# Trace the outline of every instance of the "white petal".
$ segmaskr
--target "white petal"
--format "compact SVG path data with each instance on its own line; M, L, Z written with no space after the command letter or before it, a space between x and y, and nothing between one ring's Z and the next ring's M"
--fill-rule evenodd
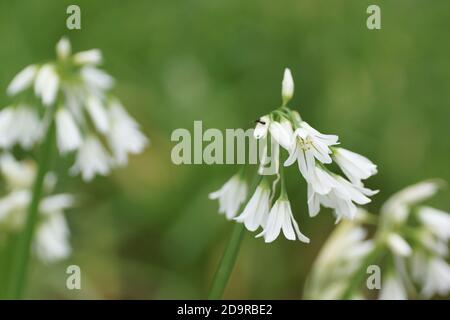
M91 50L79 52L79 53L74 54L73 59L74 59L74 63L80 65L97 65L101 63L102 63L102 54L100 50L98 49L91 49Z
M7 94L11 96L15 95L20 92L28 88L32 83L36 75L38 68L36 65L29 65L17 74L13 79L9 85L7 89Z
M285 104L293 97L294 89L294 84L291 72L289 68L285 68L282 83L282 93L283 103Z
M387 242L392 251L396 254L400 256L410 256L412 252L412 248L410 246L400 235L393 233L391 233L387 238Z
M75 150L79 148L82 142L81 134L70 112L63 108L57 111L56 116L57 142L59 151L62 154Z
M109 121L107 113L104 106L100 100L100 99L92 95L90 95L86 103L86 106L90 116L97 130L102 133L107 133L109 129Z
M68 58L71 53L71 46L70 42L67 37L62 37L58 43L57 42L56 49L57 55L59 59L64 60Z

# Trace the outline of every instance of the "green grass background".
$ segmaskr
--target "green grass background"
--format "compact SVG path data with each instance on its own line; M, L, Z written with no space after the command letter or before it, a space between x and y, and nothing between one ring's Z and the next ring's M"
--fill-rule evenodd
M0 107L10 102L5 92L11 78L27 64L53 58L55 44L63 34L69 37L75 51L100 47L105 57L104 68L118 80L115 91L151 139L151 146L141 155L132 157L128 167L88 184L63 175L72 159L56 158L53 164L60 177L59 189L73 192L82 198L77 208L68 212L74 255L66 261L49 266L33 261L27 298L140 298L151 299L174 298L204 298L232 225L217 213L217 203L207 199L208 192L216 189L238 169L234 166L203 165L179 166L172 165L170 133L177 128L193 129L193 120L203 120L204 128L249 128L254 120L279 105L282 72L284 67L292 68L296 89L291 105L301 112L303 118L322 132L339 134L343 146L366 155L379 165L379 174L367 182L369 187L382 190L368 207L376 212L387 197L400 188L423 179L437 177L450 181L450 45L449 38L450 2L445 0L426 1L416 0L381 1L350 0L344 1L307 0L255 1L230 0L144 1L26 1L0 0ZM300 298L305 278L319 249L333 228L334 220L328 209L312 220L307 216L306 187L295 167L288 169L289 196L302 231L312 239L310 245L279 239L269 246L247 234L236 268L226 293L225 298ZM65 269L70 263L81 266L83 291L65 289ZM82 12L82 30L68 31L65 26L66 9L69 4L79 4ZM371 31L366 28L366 9L369 4L381 5L382 30ZM430 202L438 207L450 211L449 192L447 188Z

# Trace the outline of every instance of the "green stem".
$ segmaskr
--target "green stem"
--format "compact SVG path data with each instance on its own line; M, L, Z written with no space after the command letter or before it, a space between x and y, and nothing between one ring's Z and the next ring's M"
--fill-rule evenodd
M245 226L241 223L236 223L231 236L217 270L215 274L208 298L212 300L216 300L221 298L225 289L229 279L234 267L245 232ZM249 200L254 191L260 182L263 176L256 174L249 194L244 204L246 204Z
M45 176L48 170L52 149L55 127L53 119L52 119L47 131L40 153L37 175L34 182L31 202L28 209L25 225L23 230L19 236L16 251L13 258L13 267L11 271L10 284L8 291L8 297L11 299L20 299L24 292L27 275L30 251L32 243L35 226L38 219L38 211L40 200L42 196Z
M362 284L363 280L367 275L367 267L377 261L383 251L383 246L376 244L375 248L369 253L367 255L363 261L362 260L361 266L355 274L351 279L348 286L343 293L341 299L346 300L351 299L354 295L356 289Z

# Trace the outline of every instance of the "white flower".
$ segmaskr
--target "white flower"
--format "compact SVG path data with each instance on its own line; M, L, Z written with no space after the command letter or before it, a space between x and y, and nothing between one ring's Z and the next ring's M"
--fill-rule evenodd
M57 42L56 49L57 57L62 60L64 60L68 58L70 56L71 52L71 45L69 40L65 37L62 37L58 43Z
M246 228L250 231L254 231L260 227L264 227L266 223L269 212L270 206L270 188L265 179L258 186L253 195L245 207L242 213L234 219L239 222L243 222Z
M261 233L256 236L259 237L263 236L267 244L275 240L279 235L282 230L285 237L290 240L295 240L297 239L308 244L310 240L304 235L300 231L298 225L293 216L291 209L290 203L287 199L279 198L270 210L266 225Z
M31 86L36 75L38 68L36 65L29 65L17 74L13 79L9 85L7 89L7 94L11 96L15 95L20 92L21 92Z
M390 248L393 252L395 254L399 256L404 256L402 257L410 256L412 253L412 249L411 247L399 234L395 233L390 233L387 237L387 243Z
M34 83L34 89L36 96L41 97L42 99L42 103L46 106L50 106L55 102L59 86L59 77L57 73L53 64L47 63L42 66L39 70L37 74L36 79Z
M61 108L56 112L56 116L57 142L60 153L63 154L78 149L82 143L82 138L79 130L72 116L68 110L63 108Z
M315 168L315 159L319 160L322 163L327 164L332 162L330 155L331 153L330 146L338 144L338 137L335 135L328 135L322 134L313 128L307 123L303 121L300 125L300 128L296 129L294 133L295 139L294 146L290 151L290 155L283 165L288 166L292 164L297 160L300 172L308 182Z
M294 92L294 84L291 72L289 68L285 68L282 83L282 95L283 105L288 104L286 103L290 101L293 96Z
M425 275L421 294L428 298L432 297L433 295L438 294L443 296L447 295L450 290L450 265L442 259L438 258L431 258L428 262Z
M434 208L428 207L422 207L419 209L418 216L420 221L434 234L439 238L444 241L448 241L450 238L450 214L446 212Z
M0 147L9 148L18 142L24 149L28 149L32 147L34 143L40 139L42 132L41 133L42 126L37 112L30 107L24 105L20 105L16 107L8 107L0 111Z
M88 87L95 92L100 91L111 89L114 84L114 79L109 75L103 71L94 67L86 66L81 69L81 76L87 87Z
M274 140L286 150L290 150L292 146L293 140L293 131L291 123L287 120L282 118L280 122L276 121L271 121L269 127L269 131Z
M39 259L45 263L52 263L67 258L71 253L71 247L69 241L70 232L65 218L63 212L56 212L46 216L44 220L37 228L33 245L35 252Z
M392 274L391 274L387 276L387 277L382 283L381 289L379 297L380 300L406 300L407 298L407 294L405 289L400 279Z
M431 197L439 190L440 186L439 181L433 180L425 181L407 187L391 196L384 204L381 209L382 215L387 216L388 220L390 220L399 223L405 222L409 214L409 208L413 205L421 202Z
M107 133L109 129L109 121L107 112L105 108L100 99L92 95L88 97L86 104L87 110L97 130L101 133Z
M354 219L357 209L355 203L361 205L369 203L371 200L367 197L373 195L378 192L352 184L340 176L328 174L328 172L317 166L314 171L308 184L308 207L310 216L313 217L317 215L320 210L320 205L329 208L334 209L338 222L342 218Z
M219 199L219 213L224 214L230 220L235 217L238 212L239 208L246 198L247 194L247 186L245 182L242 178L240 174L236 174L228 180L218 191L213 192L208 195L210 199Z
M123 165L127 164L128 158L128 154L140 154L148 143L148 139L140 132L138 123L133 118L132 119L119 102L115 101L109 106L109 114L110 130L107 137L115 159L118 165Z
M96 174L105 175L109 173L111 164L111 160L109 156L104 148L101 144L99 140L93 136L87 136L84 140L81 146L78 150L76 158L75 163L70 170L72 174L76 174L81 173L82 177L85 181L91 181Z
M256 126L254 130L254 135L255 139L260 139L266 137L269 127L270 123L270 119L269 116L262 116L257 122Z
M0 223L7 226L7 228L12 230L16 230L22 226L24 222L26 210L29 204L31 197L30 190L15 190L0 199Z
M267 137L267 133L269 132L274 140L280 145L287 150L290 150L292 145L293 131L290 121L284 118L279 121L275 121L271 120L267 115L260 118L257 122L257 124L254 130L254 135L255 139L262 139Z
M351 182L357 184L361 184L361 180L364 180L377 173L377 166L364 156L342 148L335 148L333 157L336 162Z
M313 265L304 290L305 298L310 299L341 299L343 292L351 281L354 274L360 266L362 261L374 248L374 242L366 239L368 232L362 227L352 221L346 220L339 224L335 229L322 247Z
M59 195L44 196L39 203L39 217L37 229L33 241L33 247L39 259L45 262L52 262L67 257L71 251L68 240L69 232L64 216L64 211L74 205L74 197L68 194L57 194ZM0 166L2 174L5 178L6 185L6 189L11 191L7 195L0 199L0 222L2 231L11 232L16 232L24 227L25 220L27 212L31 199L31 190L36 174L37 168L35 164L29 161L17 161L9 154L4 154L0 159ZM50 192L54 185L48 182L52 176L47 174L45 178L44 189L46 192Z
M86 64L93 65L97 65L101 63L102 63L102 54L100 50L96 49L92 49L90 50L84 51L76 53L73 57L75 64L82 65L88 65Z
M19 162L15 160L11 154L7 153L0 156L0 169L3 176L9 188L13 190L21 189L25 189L29 188L33 184L35 177L36 168L34 163L30 161L25 161Z

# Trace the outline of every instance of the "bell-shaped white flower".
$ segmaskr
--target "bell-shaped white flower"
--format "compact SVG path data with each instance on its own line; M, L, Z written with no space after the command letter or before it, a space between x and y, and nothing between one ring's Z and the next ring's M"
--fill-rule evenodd
M411 247L399 234L395 233L390 233L387 237L387 243L389 247L395 255L402 256L404 257L409 256L412 254L412 249Z
M99 132L104 134L109 131L109 121L108 114L101 100L92 95L88 97L86 104L87 110L96 128Z
M275 121L268 116L262 116L257 122L256 126L254 130L254 135L255 139L262 139L267 137L267 133L269 133L275 141L280 145L287 150L290 150L293 142L293 130L290 121L284 118L279 121Z
M297 239L305 243L309 243L310 239L301 233L298 225L293 216L289 200L284 197L280 197L274 204L269 213L268 219L263 231L256 236L259 237L263 236L266 243L273 242L279 235L281 231L288 240L295 240Z
M446 212L430 207L422 207L419 209L418 216L419 220L421 221L423 225L440 239L447 242L450 238L450 214Z
M241 205L245 201L247 194L247 185L246 183L239 173L233 176L218 190L209 194L209 198L213 200L218 199L219 201L219 213L225 214L226 218L230 220L236 216Z
M70 233L64 214L60 212L49 214L42 223L37 227L35 239L33 245L34 250L39 259L45 263L52 263L69 257L72 251L69 241Z
M39 259L46 263L66 258L71 252L69 241L69 232L64 215L65 210L74 206L74 197L68 194L58 194L54 195L45 196L40 200L38 208L39 216L37 228L33 242L34 251ZM0 199L0 227L3 232L16 232L24 227L27 211L31 201L31 189L33 185L37 170L35 163L27 160L22 161L18 161L9 154L1 155L0 162L0 169L1 173L5 179L6 184L5 189L12 190ZM53 174L48 173L45 178L44 189L46 193L52 191L54 184L49 181L55 179Z
M285 68L282 83L282 95L283 105L285 105L292 99L294 92L294 82L292 76L292 74L289 68Z
M91 91L97 92L111 89L114 84L114 79L109 75L105 72L97 68L89 66L86 66L81 69L80 73L83 80L87 87L89 87Z
M364 180L377 173L377 166L370 161L370 160L363 156L343 148L335 148L334 151L333 157L336 162L347 177L351 182L357 184L361 184L361 180Z
M78 150L76 157L75 163L70 170L72 174L76 174L81 173L82 177L85 181L91 181L96 174L102 175L106 175L110 172L111 166L111 159L110 157L98 139L93 136L87 136L84 140L81 146Z
M7 107L0 111L0 147L6 148L10 148L15 144L20 144L25 149L31 148L33 144L41 138L42 131L42 126L37 111L26 105L21 105L14 107Z
M441 183L437 180L427 180L407 187L391 196L383 205L381 209L381 214L386 217L387 221L391 221L397 223L403 223L409 216L411 206L424 201L434 195L439 190Z
M140 154L148 143L148 139L140 132L138 123L132 118L129 115L118 101L113 101L109 108L109 117L110 129L107 138L113 152L114 158L118 165L123 165L127 164L128 158L128 154Z
M407 300L407 293L402 282L400 278L390 273L382 283L379 298L381 300Z
M281 119L280 122L276 121L271 121L269 127L269 131L274 140L281 146L286 150L290 150L292 146L293 142L293 131L291 123L287 120L285 119Z
M69 40L65 37L62 37L58 42L56 46L56 51L58 59L63 60L65 60L70 56L71 52L71 44Z
M377 193L379 191L373 191L368 189L351 183L340 176L332 174L317 166L314 171L312 178L308 184L308 203L309 213L311 217L316 216L320 210L320 205L334 210L338 222L342 218L353 219L357 212L357 207L354 203L361 205L367 204L371 201L368 197Z
M263 179L256 189L253 195L245 207L241 214L234 219L239 222L244 223L245 227L250 231L256 231L260 226L263 227L267 224L266 223L269 212L270 206L270 187L265 179Z
M449 293L450 289L450 266L447 262L440 258L431 258L428 262L423 284L422 290L421 294L427 298L429 298L437 294L445 296Z
M58 148L61 154L64 154L68 152L73 151L79 148L82 143L82 139L81 134L75 121L69 110L64 108L60 108L56 113L55 118L56 121L57 139Z
M270 122L270 117L268 116L262 116L257 122L256 126L254 130L254 138L257 139L261 139L265 137L266 137L269 128Z
M0 170L7 185L9 189L13 190L17 190L29 188L33 184L35 177L36 167L34 163L30 161L26 161L20 162L16 161L11 154L7 153L0 156Z
M30 65L26 67L15 76L9 85L7 89L7 94L11 96L13 96L17 94L30 87L34 80L38 70L38 67L35 65Z
M42 99L42 103L46 106L52 105L55 102L59 86L60 79L57 73L53 64L47 63L42 66L39 70L37 74L36 79L34 83L34 89L36 96L41 97Z
M82 65L96 65L101 64L103 59L101 51L98 49L92 49L90 50L84 51L74 54L73 59L75 64Z
M319 132L313 128L307 123L303 121L300 125L300 128L296 129L294 133L295 137L294 147L290 151L290 155L283 165L289 166L298 160L299 169L304 178L308 181L313 173L315 166L315 158L322 163L327 164L332 162L330 155L332 152L329 147L338 144L338 137L335 135L326 135Z

